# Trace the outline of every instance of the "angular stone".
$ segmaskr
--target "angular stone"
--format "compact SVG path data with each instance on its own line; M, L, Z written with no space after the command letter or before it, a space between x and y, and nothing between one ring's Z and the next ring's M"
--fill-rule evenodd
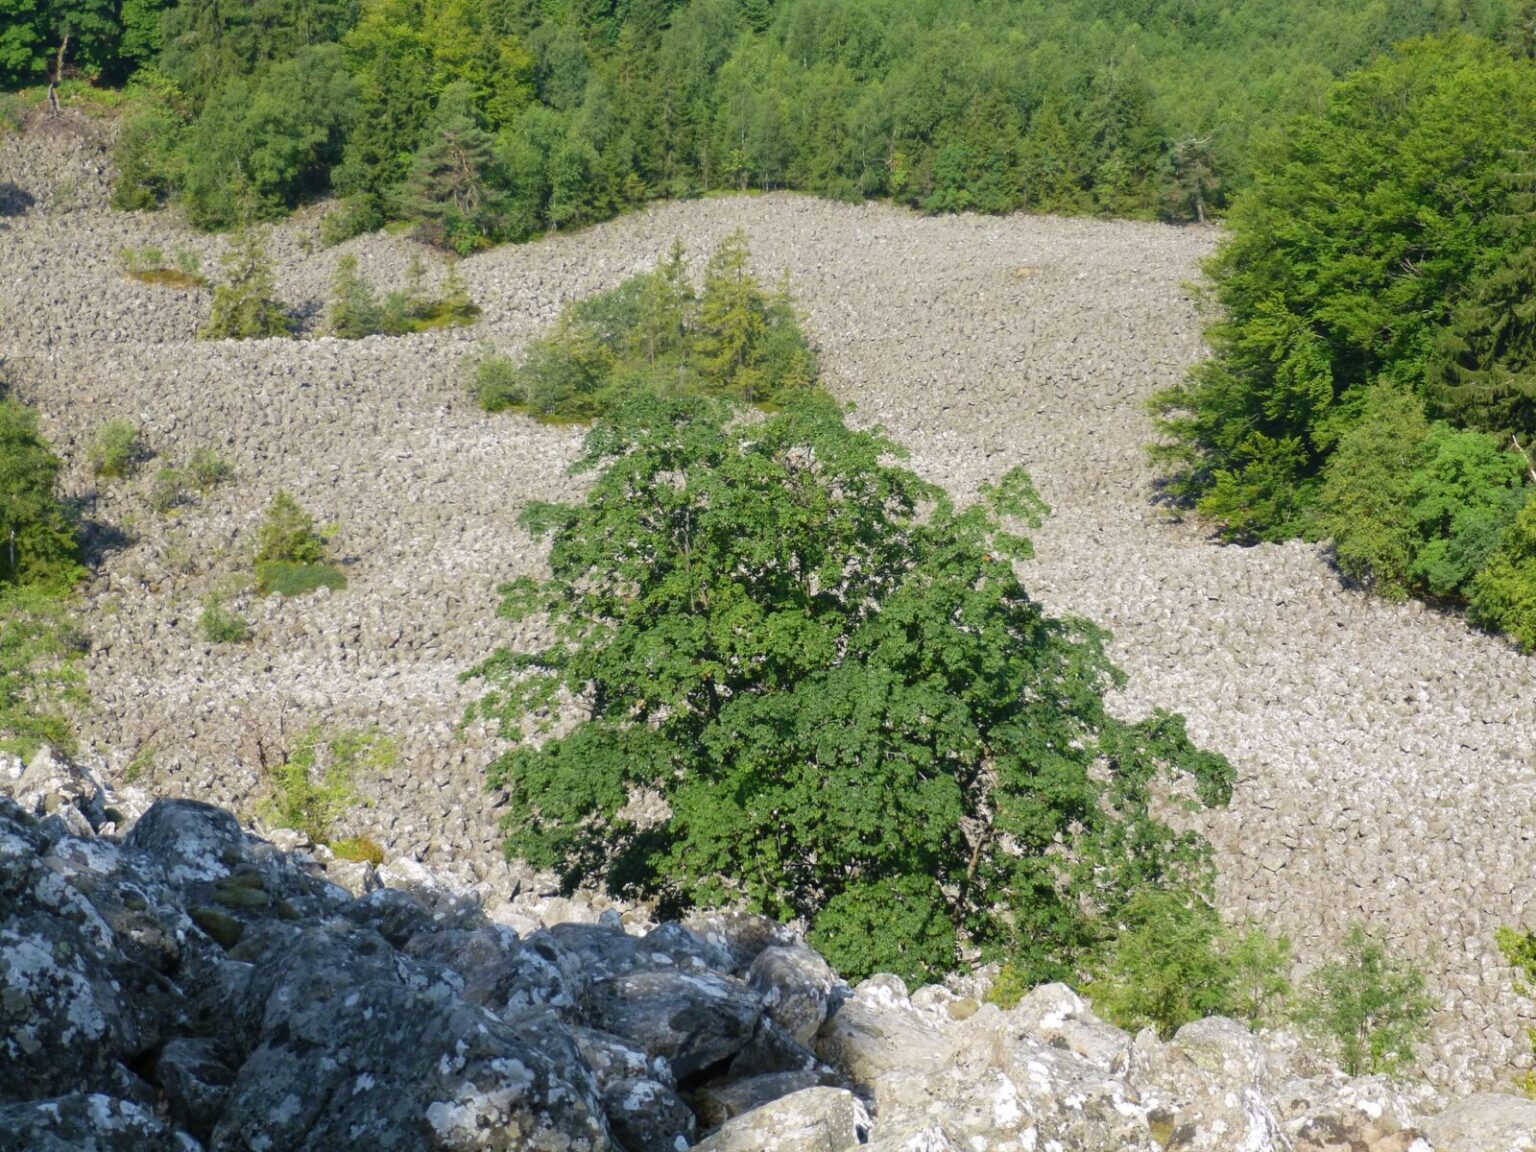
M0 1152L201 1152L202 1146L188 1134L170 1128L146 1107L108 1095L82 1093L0 1106Z
M1421 1127L1436 1152L1532 1152L1536 1147L1536 1100L1501 1094L1484 1094L1470 1097L1453 1103L1438 1115L1424 1121Z
M596 981L588 992L586 1005L591 1024L634 1043L649 1055L667 1058L679 1082L732 1057L750 1041L762 1010L759 997L740 980L712 973L685 973L669 970L632 973Z
M687 1104L665 1085L650 1079L621 1079L608 1084L603 1090L603 1101L610 1128L626 1152L680 1152L693 1144L697 1130L696 1117Z
M827 962L806 947L771 946L760 952L753 962L747 976L748 985L761 995L767 1016L802 1044L810 1044L827 1016L830 999L836 976Z
M716 1133L696 1146L697 1152L845 1152L862 1142L871 1127L863 1107L852 1093L836 1088L814 1087L789 1095L730 1121Z

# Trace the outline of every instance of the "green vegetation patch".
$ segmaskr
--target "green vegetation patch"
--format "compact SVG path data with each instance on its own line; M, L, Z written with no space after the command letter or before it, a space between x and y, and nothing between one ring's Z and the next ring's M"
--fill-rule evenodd
M355 786L358 775L383 770L394 764L399 756L395 742L374 728L329 731L317 724L305 730L283 761L268 772L270 795L260 811L262 818L277 826L300 831L316 843L328 843L333 823L361 800Z
M473 324L480 314L480 307L472 300L456 265L450 267L441 290L434 296L427 295L420 284L426 270L418 257L410 267L407 289L388 293L381 301L374 286L359 273L356 257L349 254L339 258L332 280L332 298L327 317L331 334L346 339L356 339L372 335L400 335Z
M515 410L552 422L578 422L596 418L629 395L646 392L678 396L725 396L770 409L817 387L818 362L799 325L786 275L774 293L766 293L751 274L745 234L738 231L726 239L707 262L702 292L696 292L688 277L685 254L678 244L653 272L633 276L614 290L568 305L551 335L533 341L518 363L490 351L474 363L471 389L487 411Z
M850 430L830 398L806 392L762 419L711 397L634 397L593 426L579 468L597 474L583 504L528 506L524 527L552 537L549 580L521 579L503 589L502 615L550 621L550 646L500 651L474 670L489 690L473 714L494 719L514 745L490 770L493 783L510 788L507 852L536 866L675 906L741 904L778 918L806 920L810 939L850 979L882 969L921 983L956 967L963 948L1014 961L1031 979L1060 978L1142 887L1202 888L1209 874L1206 845L1155 820L1148 811L1155 780L1187 777L1203 803L1225 803L1234 777L1225 759L1193 748L1179 718L1162 712L1132 725L1108 715L1102 694L1120 678L1103 653L1104 633L1084 621L1048 617L1019 584L1012 563L1031 551L1019 528L1038 524L1046 510L1023 471L1013 470L966 509L891 460L900 449L877 435ZM658 826L636 827L627 814L634 789L655 790L672 814ZM580 721L562 736L549 732L564 700Z
M1228 539L1330 538L1342 573L1385 595L1472 605L1474 620L1536 644L1536 576L1524 557L1523 513L1536 479L1528 449L1536 435L1536 322L1527 291L1536 283L1536 202L1526 149L1536 126L1536 66L1477 39L1454 36L1410 42L1333 89L1323 111L1299 117L1231 212L1229 236L1207 268L1217 313L1206 335L1215 355L1153 403L1168 439L1153 451L1170 469L1167 494L1217 522Z

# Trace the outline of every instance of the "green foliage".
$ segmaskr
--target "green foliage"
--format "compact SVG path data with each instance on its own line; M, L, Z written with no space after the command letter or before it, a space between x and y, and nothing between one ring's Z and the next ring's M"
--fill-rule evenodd
M291 335L293 323L275 297L273 274L262 237L252 228L238 234L221 259L224 280L215 287L209 323L198 333L201 339L255 339Z
M299 506L296 500L286 491L279 491L274 497L257 532L255 560L257 564L273 561L303 564L318 563L326 558L326 541L317 531L313 518Z
M129 278L143 282L184 289L203 287L207 281L200 275L200 260L195 253L187 249L178 249L175 258L175 266L168 265L161 250L151 245L136 249L126 248L120 251L119 257Z
M359 773L383 771L394 763L399 755L395 742L374 728L328 731L317 724L307 729L281 764L269 770L270 797L261 810L262 818L277 826L300 831L317 843L325 843L336 820L360 800L354 784Z
M1335 1045L1343 1070L1350 1075L1393 1073L1406 1068L1426 1034L1432 1005L1424 993L1424 976L1418 969L1391 956L1383 943L1369 936L1361 926L1355 924L1347 936L1342 958L1322 965L1308 978L1305 995L1298 1008L1298 1019Z
M1506 926L1500 926L1496 932L1496 943L1503 957L1516 971L1515 991L1525 996L1531 996L1530 982L1536 981L1536 937L1529 933L1518 932ZM1526 1097L1536 1099L1536 1072L1527 1069L1517 1081L1517 1086ZM1527 1029L1527 1037L1536 1052L1536 1030Z
M143 461L150 455L137 425L127 420L113 419L98 427L88 451L88 458L93 471L97 476L108 479L117 479L132 475Z
M282 561L267 561L255 565L257 593L264 596L276 593L288 597L304 596L324 588L337 592L348 586L345 574L333 565L321 563L297 563Z
M1513 61L1487 43L1455 37L1411 43L1335 88L1324 112L1300 117L1231 215L1231 235L1209 267L1221 313L1207 334L1216 356L1156 404L1173 439L1174 494L1194 501L1235 536L1279 540L1306 530L1320 470L1342 435L1359 419L1363 392L1381 379L1428 393L1439 333L1449 322L1462 287L1508 245L1509 158L1536 127L1536 69Z
M1130 901L1123 912L1124 923L1092 970L1091 982L1084 989L1100 1016L1131 1032L1151 1025L1166 1040L1184 1023L1210 1015L1232 1016L1254 1025L1275 1021L1290 992L1288 942L1254 929L1240 932L1225 928L1211 905L1191 894L1148 890Z
M38 586L0 584L0 750L28 758L44 743L66 752L73 750L74 740L68 713L83 700L83 678L73 661L84 650L84 641L71 620L60 592Z
M391 292L381 304L373 285L358 272L356 257L349 254L339 258L332 280L332 302L327 316L332 335L347 339L355 339L377 334L398 335L438 328L472 324L481 312L470 296L456 266L450 266L440 294L434 298L426 296L419 285L425 269L418 261L412 264L411 288L404 292Z
M750 274L745 236L739 232L729 237L709 260L703 293L696 296L687 274L685 254L678 243L653 272L637 275L613 290L572 304L564 311L553 334L533 341L516 367L490 350L474 362L472 390L488 412L512 408L546 420L589 421L638 390L677 395L727 396L771 408L817 387L817 361L800 328L786 278L774 294L765 293Z
M1464 598L1469 583L1495 553L1507 529L1528 496L1519 457L1502 449L1490 435L1426 421L1423 402L1397 387L1381 383L1367 393L1362 421L1343 435L1327 467L1319 498L1318 524L1323 534L1333 538L1336 561L1343 572L1393 600L1412 594L1452 600Z
M198 623L199 629L208 642L216 644L244 643L251 637L250 623L237 613L226 607L221 596L214 594L205 599Z
M1536 498L1528 498L1486 565L1471 581L1468 598L1470 615L1474 621L1487 628L1508 632L1515 641L1528 651L1536 651Z
M56 496L57 480L63 466L40 435L35 412L16 401L0 396L0 592L13 585L40 585L56 588L68 586L79 576L75 518Z
M157 513L166 514L187 502L190 497L190 486L188 476L179 469L169 466L159 468L153 479L149 498L152 509Z
M503 589L503 616L548 620L548 648L500 651L473 671L490 689L475 713L496 720L515 745L492 766L492 782L509 790L507 851L539 867L684 904L740 903L779 918L805 918L815 941L850 978L883 968L923 981L955 966L961 942L989 957L1010 955L1034 977L1063 974L1076 951L1141 888L1201 882L1207 857L1202 841L1156 822L1148 812L1156 779L1187 774L1204 803L1225 802L1233 779L1229 764L1191 746L1179 719L1160 712L1136 725L1109 716L1101 694L1119 677L1103 654L1103 633L1084 622L1049 618L1019 585L1011 563L1030 549L1002 518L1037 526L1046 507L1017 469L965 510L890 459L898 449L877 435L849 430L832 401L810 392L763 419L748 420L726 401L636 395L592 428L579 469L598 473L582 505L529 505L524 526L553 536L548 581L519 580ZM631 823L626 804L638 788L660 794L671 815L648 828ZM567 709L581 720L559 737L549 729Z
M365 836L357 836L331 842L329 846L336 857L343 860L370 864L376 867L384 863L385 857L383 848L374 840Z
M187 462L186 471L198 489L205 493L227 482L233 475L233 466L213 449L201 448L194 451Z

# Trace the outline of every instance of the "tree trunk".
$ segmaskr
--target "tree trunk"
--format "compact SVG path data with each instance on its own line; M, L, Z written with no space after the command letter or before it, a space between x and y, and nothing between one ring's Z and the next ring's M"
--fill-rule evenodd
M70 38L70 32L66 31L57 50L52 77L49 84L48 99L51 114L56 115L60 113L60 107L57 95L57 89L62 79L62 71L65 57Z

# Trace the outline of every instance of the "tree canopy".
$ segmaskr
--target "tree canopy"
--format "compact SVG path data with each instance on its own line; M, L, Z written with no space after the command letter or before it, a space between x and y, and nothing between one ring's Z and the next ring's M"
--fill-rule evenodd
M1230 539L1330 538L1343 571L1391 594L1413 593L1455 602L1465 599L1478 570L1492 561L1529 492L1527 448L1533 435L1529 300L1524 293L1536 232L1523 151L1536 128L1536 67L1473 37L1451 36L1414 41L1337 86L1320 112L1299 117L1231 210L1228 237L1207 269L1217 310L1207 334L1214 356L1154 402L1169 440L1154 451L1173 467L1167 490L1219 523ZM1495 626L1520 634L1532 625L1505 613ZM1511 606L1531 601L1523 595L1503 598Z
M517 742L492 768L492 782L510 792L507 851L538 866L684 905L736 902L811 926L810 939L848 975L886 969L922 981L955 967L962 947L1010 957L1036 975L1057 974L1135 890L1201 882L1202 843L1154 821L1147 808L1158 776L1187 774L1205 803L1225 802L1233 779L1225 760L1192 747L1179 718L1163 713L1130 725L1107 714L1102 694L1119 676L1103 654L1104 633L1083 621L1049 618L1022 588L1011 566L1030 546L1008 526L1037 524L1046 510L1022 470L1011 472L966 509L891 460L897 449L877 434L850 430L829 398L812 393L759 420L721 400L638 395L592 428L579 469L598 473L584 504L530 504L522 520L531 533L552 535L549 580L520 579L503 589L503 615L547 621L548 646L498 652L474 671L491 689L477 708ZM566 711L580 722L559 737L544 729Z

